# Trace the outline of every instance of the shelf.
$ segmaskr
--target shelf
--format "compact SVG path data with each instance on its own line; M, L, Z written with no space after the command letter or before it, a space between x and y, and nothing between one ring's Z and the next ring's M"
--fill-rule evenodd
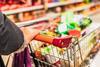
M39 5L41 6L35 6L22 8L14 9L14 10L2 11L3 13L7 15L10 14L21 13L22 12L35 10L42 9L43 7L43 5Z
M71 1L61 2L57 2L48 4L48 8L57 7L58 6L62 6L74 3L81 2L82 2L82 0L78 0L76 1Z
M70 11L74 11L72 12L83 10L87 9L95 5L94 3L90 3L92 4L88 4L84 6L74 8L69 10Z
M12 10L2 11L3 13L7 15L12 14L24 12L29 11L36 10L44 8L43 5L39 5L41 6L34 6L22 8L20 8ZM80 1L76 1L72 2L73 1L67 2L57 2L48 4L48 8L52 8L53 7L66 5L72 3L81 2L83 1L78 0Z
M91 16L95 14L100 12L100 8L96 10L89 13L89 16ZM100 4L100 2L98 2L93 4L98 5Z
M59 14L54 14L53 16L49 16L45 17L47 16L34 20L33 20L21 22L16 23L17 26L20 27L30 25L40 21L44 21L50 19L51 18L55 18L59 16Z
M97 10L93 12L91 12L90 11L89 16L91 16L97 13L100 13L100 9Z
M48 20L50 18L55 18L61 15L62 14L58 13L56 14L52 14L52 16L49 16L45 17L47 16L34 20L33 20L22 22L17 22L16 24L20 27L33 24L40 21ZM91 15L96 12L90 12L89 15ZM95 11L98 12L100 11L100 10L97 10L99 11Z
M60 13L57 13L57 14L52 14L52 16L49 15L49 16L46 17L46 16L35 20L25 21L25 22L17 22L16 24L20 27L20 26L30 25L40 21L48 20L49 18L53 18L54 17L54 18L61 15ZM97 4L92 3L87 5L86 6L78 7L76 9L74 8L74 9L69 9L71 11L75 12L76 11L87 9ZM94 14L95 12L90 12L89 15L91 15ZM98 11L98 12L100 12ZM96 11L97 12L97 11Z

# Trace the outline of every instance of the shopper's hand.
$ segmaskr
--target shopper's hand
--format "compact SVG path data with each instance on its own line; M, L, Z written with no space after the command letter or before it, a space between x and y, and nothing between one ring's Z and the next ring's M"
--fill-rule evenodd
M29 28L31 27L24 27L20 28L23 33L24 39L23 45L16 51L13 53L19 53L23 51L24 51L24 50L28 45L30 42L30 40L31 42L33 38L34 40L34 38L40 31L40 30Z
M31 39L35 39L34 38L40 31L40 30L29 28L31 27L24 27L20 28L22 31L24 36L24 40L27 44L28 43L31 41L33 40Z

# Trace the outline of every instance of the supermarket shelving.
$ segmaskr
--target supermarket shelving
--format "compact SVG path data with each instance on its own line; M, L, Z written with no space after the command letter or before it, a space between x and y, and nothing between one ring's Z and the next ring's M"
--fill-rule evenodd
M91 4L88 4L84 6L74 8L69 10L70 11L74 11L72 12L83 10L87 9L95 5L94 3L89 3Z
M3 13L7 15L12 14L24 12L29 11L41 9L43 9L45 7L42 5L38 6L34 6L22 8L14 9L15 10L2 11ZM57 6L61 6L73 3L82 2L82 0L78 0L76 1L75 1L71 2L73 1L63 2L57 2L48 4L48 8L56 7Z
M95 13L99 13L100 12L100 8L94 11L89 12L89 14L87 15L91 16L95 14ZM96 2L98 3L94 3L94 7L96 5L100 5L100 2Z
M89 15L90 16L94 15L96 13L100 13L100 9L97 10L93 12L90 12Z
M20 27L33 24L40 21L44 21L49 19L50 18L55 18L61 15L62 14L56 13L58 14L55 14L51 17L45 17L47 16L33 20L21 22L17 22L16 25L18 25ZM94 14L100 11L100 10L98 10L94 12L91 12L88 14L89 16Z
M2 11L3 13L7 15L12 14L24 12L29 11L41 9L43 8L43 5L39 5L41 6L35 6L22 8L14 9L14 10Z
M21 22L16 23L17 26L20 27L33 24L40 21L44 21L49 19L50 18L55 18L59 16L59 14L55 14L51 17L52 16L45 16L41 18L39 18L35 20L33 20Z
M57 7L58 6L62 6L74 3L81 2L83 1L81 0L77 0L75 1L71 1L61 2L57 2L48 4L48 8Z
M27 11L36 10L44 8L43 5L39 5L41 6L34 6L25 8L21 8L13 10L6 11L2 12L7 15L10 14L20 13L23 12ZM33 20L21 22L18 22L16 23L19 27L22 26L28 25L41 21L47 20L52 17L48 17L46 16L44 17ZM53 7L67 5L72 3L81 2L83 1L81 0L76 0L78 1L75 1L71 2L73 1L63 2L57 2L48 4L48 8L52 8ZM98 3L91 3L84 6L81 6L80 8L80 6L72 9L68 9L69 11L73 11L73 12L87 9L97 4L100 4ZM58 13L59 14L54 14L52 18L62 15ZM91 15L99 11L100 10L93 12L88 13L90 14L88 15Z
M49 18L56 18L56 17L61 15L60 13L53 14L52 17L46 17L47 16L35 20L25 21L25 22L18 22L18 23L16 23L18 26L25 26L25 25L29 25L40 21L48 20ZM72 10L72 9L70 10L71 11L71 10L75 12L75 11L82 10L82 9L87 9L95 5L94 3L91 3L91 4L81 7ZM89 15L92 15L93 13L97 12L96 10L95 12L90 12ZM98 11L100 11L98 10Z

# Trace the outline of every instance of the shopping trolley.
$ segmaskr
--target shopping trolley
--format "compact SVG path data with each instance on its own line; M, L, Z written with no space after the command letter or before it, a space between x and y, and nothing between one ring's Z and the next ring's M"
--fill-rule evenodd
M55 38L44 35L38 35L34 38L37 40L40 40L37 42L42 41L47 43L42 43L42 46L39 48L36 47L38 47L36 44L35 48L38 48L36 49L35 49L33 54L31 55L35 58L33 58L35 66L38 67L79 67L80 63L80 61L83 61L81 50L78 39L77 37L69 36L59 38ZM30 51L33 52L33 50ZM47 44L48 43L50 44Z
M89 53L89 52L93 47L96 42L96 39L95 39L97 35L97 34L94 32L98 29L100 30L100 26L99 29L98 26L96 25L97 28L94 29L81 39L79 40L80 39L74 36L67 36L56 38L57 37L52 37L44 35L42 35L40 34L35 37L35 40L35 41L31 42L31 44L34 44L33 48L32 46L30 46L31 50L31 55L33 58L34 63L36 67L78 67L82 66L84 67L84 61L86 57ZM92 29L94 27L93 25ZM40 40L38 41L36 41L36 40ZM42 41L44 42L39 42Z

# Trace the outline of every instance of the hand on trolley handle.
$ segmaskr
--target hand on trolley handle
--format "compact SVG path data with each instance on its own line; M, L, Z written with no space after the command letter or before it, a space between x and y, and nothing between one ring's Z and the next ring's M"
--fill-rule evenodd
M61 48L65 48L69 47L69 46L72 41L72 37L71 36L61 37L57 37L57 38L44 35L40 34L39 34L35 36L34 39L40 41L45 42L50 44L54 44L53 45L58 47Z

